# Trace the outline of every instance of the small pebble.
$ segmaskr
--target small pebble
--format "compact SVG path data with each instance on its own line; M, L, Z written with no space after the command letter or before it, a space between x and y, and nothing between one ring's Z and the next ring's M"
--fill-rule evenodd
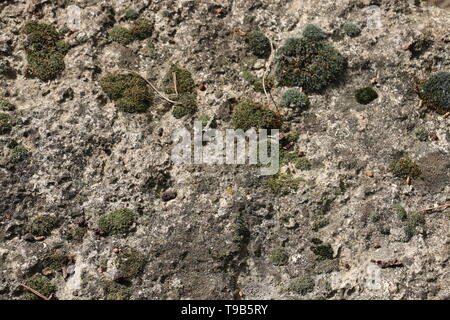
M174 191L167 191L165 192L164 192L162 196L162 200L166 202L174 199L177 197L177 193Z
M26 241L32 242L36 240L35 239L34 236L30 233L28 233L24 235L23 238Z

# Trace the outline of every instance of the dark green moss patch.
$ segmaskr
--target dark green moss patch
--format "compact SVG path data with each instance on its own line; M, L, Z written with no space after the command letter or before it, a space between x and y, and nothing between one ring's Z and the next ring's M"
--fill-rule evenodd
M344 24L343 29L344 32L347 36L352 37L356 37L360 35L361 34L361 30L358 26L353 23L349 22L348 22Z
M232 124L235 128L244 130L245 131L251 128L276 129L281 127L282 122L279 116L273 111L266 107L251 101L244 101L236 106L235 110L232 116Z
M133 36L134 37L139 40L143 40L151 36L153 28L152 23L149 19L141 17L136 20L135 20L130 29L131 32Z
M327 244L324 244L320 243L322 244L317 244L311 247L312 252L317 255L319 259L323 260L328 259L333 259L333 255L334 253L332 248L331 245Z
M109 30L108 35L111 40L119 43L125 46L131 43L136 40L143 40L151 36L153 29L153 24L149 19L145 18L137 18L132 24L129 28L121 26L116 26ZM130 15L133 16L133 12L129 12Z
M0 99L0 110L5 111L13 111L17 108L15 104L11 103L10 102L6 100Z
M308 275L304 276L298 277L294 279L289 283L288 290L292 292L297 294L304 295L314 290L315 284L314 280L311 276Z
M109 98L115 101L118 108L123 111L129 113L140 113L145 112L152 106L153 96L149 90L146 81L139 75L132 73L121 74L107 73L100 81L100 85Z
M177 105L174 106L173 110L173 114L175 118L179 119L183 117L188 115L192 115L196 113L197 109L196 94L193 94L183 93L177 96Z
M269 177L265 182L265 184L271 192L278 194L286 194L294 190L297 190L303 180L300 178L296 178L289 174L281 173L277 174Z
M169 70L164 79L164 85L166 94L175 94L174 79L174 73L176 78L176 85L178 94L193 93L195 88L195 83L190 72L186 69L179 67L178 65L172 64Z
M60 35L53 26L33 21L26 24L23 30L27 37L27 41L25 45L25 50L27 55L28 69L31 74L43 81L46 81L54 79L61 74L65 67L64 58L70 48L64 41L60 40Z
M313 167L312 166L310 162L307 158L303 157L299 157L297 153L295 152L288 152L282 149L281 154L281 161L282 165L288 165L286 164L291 163L294 165L296 169L303 170L309 170Z
M285 250L282 248L278 248L274 250L273 250L270 256L270 258L272 262L273 265L277 266L281 266L286 265L289 259L289 257Z
M88 229L86 226L76 226L72 228L67 235L67 240L75 242L82 242L86 233Z
M129 44L135 40L134 36L131 31L127 28L119 26L116 26L109 30L108 35L111 40L121 44L125 46Z
M326 33L319 27L316 25L312 24L308 24L304 29L302 34L304 38L305 38L312 41L318 41L325 40L327 37Z
M127 279L131 279L136 277L142 272L146 262L145 256L142 253L135 249L131 248L132 249L126 249L119 252L117 259L117 266L121 276Z
M416 162L412 160L408 157L404 156L405 157L402 157L397 160L392 161L390 165L390 169L393 173L395 176L400 177L409 177L408 176L412 178L418 177L421 173L421 171L419 167L416 163Z
M302 87L306 93L321 93L332 84L336 82L342 75L345 72L347 64L346 60L332 45L325 41L314 41L307 38L290 38L281 46L277 52L275 73L281 86L296 87Z
M0 134L6 134L12 131L12 126L11 119L9 115L5 113L0 113Z
M370 87L365 87L367 88L362 88L355 91L355 97L358 103L365 105L368 104L379 97L378 96L377 92L374 89Z
M24 146L19 144L11 149L10 152L10 163L18 163L24 160L29 156L29 152Z
M49 236L53 230L59 226L59 220L57 217L51 216L45 215L47 216L43 216L37 217L31 220L28 224L26 228L27 232L29 232L36 236Z
M419 85L419 95L423 102L425 106L440 113L445 113L450 111L450 72L441 72L432 76L426 81Z
M234 242L241 244L243 244L249 241L250 237L251 234L246 222L245 221L241 216L238 216L234 225L233 224L233 229L235 236L233 239Z
M429 136L429 131L424 128L420 128L415 131L415 136L416 136L418 140L423 141L423 142L428 140Z
M130 7L131 8L126 9L125 13L125 17L130 20L135 20L139 18L139 14L135 9Z
M105 300L129 300L132 294L132 290L128 287L122 284L112 281L104 281L103 284L103 288L105 296Z
M270 56L271 52L271 47L270 42L266 35L260 31L251 31L253 32L249 32L246 36L246 40L248 48L249 51L259 58L267 58Z
M68 256L62 253L62 252L57 251L45 256L42 262L42 267L45 268L49 268L56 271L61 271L61 269L65 266L67 266L70 260Z
M392 209L397 216L401 221L405 221L407 218L407 212L401 204L397 203L392 206Z
M47 297L49 297L56 292L56 286L52 284L52 282L47 278L41 275L33 275L35 276L29 278L25 281L25 285L37 291L43 295ZM22 298L26 300L40 300L41 298L30 292L27 291L23 293Z
M412 212L407 214L407 216L404 227L405 237L405 241L409 241L412 237L418 234L417 228L420 226L424 226L425 224L425 215L422 213L416 212Z
M129 209L118 209L111 212L100 217L98 224L99 228L104 232L111 235L118 234L125 234L129 233L132 226L135 221L135 215L133 211Z

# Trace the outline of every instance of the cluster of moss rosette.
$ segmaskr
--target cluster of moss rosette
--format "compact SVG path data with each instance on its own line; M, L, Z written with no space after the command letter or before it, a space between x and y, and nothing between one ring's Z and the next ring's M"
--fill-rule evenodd
M260 31L251 31L246 35L245 39L247 43L248 49L251 52L257 57L260 58L267 58L269 57L271 52L271 48L270 41L265 34Z
M355 97L358 103L365 105L370 103L376 99L378 98L378 94L373 88L369 87L364 87L366 88L361 88L355 91Z
M427 80L423 82L419 85L419 95L423 102L425 106L440 113L444 114L450 111L450 72L440 72L433 75Z
M288 107L294 109L303 111L307 109L310 105L310 102L308 96L296 89L288 89L284 94L282 98L282 104L284 107Z
M99 229L109 235L126 234L130 232L133 225L135 221L135 216L134 212L129 209L123 208L121 209L114 210L109 213L105 214L101 216L98 222Z
M153 30L153 26L152 21L146 18L143 17L135 19L129 28L121 26L116 26L109 30L108 34L110 39L123 45L127 45L131 43L136 40L143 40L151 36ZM132 16L130 19L134 19Z
M46 81L54 79L64 71L65 67L64 58L70 48L64 41L60 40L61 35L53 26L46 24L33 21L28 23L24 26L23 31L27 36L27 40L25 46L25 50L27 57L28 69L31 74L43 81Z
M418 177L421 173L421 171L419 167L415 161L406 156L403 156L398 159L391 162L390 164L390 168L393 174L398 177L409 177L414 178Z
M306 93L321 93L332 84L337 82L346 70L347 64L346 60L330 43L326 41L326 34L318 29L316 26L309 26L304 30L302 38L290 38L278 49L275 62L276 66L275 72L280 86L295 87L302 87Z
M265 106L249 100L240 103L236 106L232 118L232 123L235 128L244 130L245 131L252 128L273 129L278 129L281 127L282 123L280 116L276 113Z
M346 35L353 38L359 36L361 33L361 29L355 24L351 22L348 22L343 25L343 30Z
M178 103L174 107L172 112L175 118L180 119L186 116L193 115L197 112L197 95L195 91L195 83L190 72L187 70L175 64L172 64L165 77L163 82L165 90L165 93L169 94L172 99Z
M115 101L116 106L122 111L130 113L140 113L145 112L152 106L153 100L153 94L149 89L146 81L140 76L134 73L107 73L100 81L100 85L109 98Z

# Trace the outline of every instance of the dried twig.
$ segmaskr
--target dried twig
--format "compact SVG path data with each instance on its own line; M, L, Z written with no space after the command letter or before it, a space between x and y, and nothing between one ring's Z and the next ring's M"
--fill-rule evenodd
M177 77L175 72L172 72L173 80L174 92L175 90L176 95L178 95L177 84Z
M24 284L19 284L23 287L32 293L44 300L51 300L49 299L51 298L47 297L36 290Z
M271 49L271 53L269 58L266 64L266 69L264 73L262 81L263 87L264 92L266 96L266 98L274 104L276 110L278 110L277 104L276 103L271 93L272 92L268 93L266 87L266 79L269 73L270 73L270 69L274 58L275 52L272 41L269 39Z
M447 118L450 116L450 112L448 112L444 114L443 117L444 118L446 119Z
M446 209L444 208L450 207L450 203L446 204L438 206L431 208L425 209L417 212L421 213L428 212L429 212L441 209Z
M179 104L175 101L173 101L166 97L159 91L156 88L153 84L143 77L143 78L146 82L160 97L169 102L173 104Z

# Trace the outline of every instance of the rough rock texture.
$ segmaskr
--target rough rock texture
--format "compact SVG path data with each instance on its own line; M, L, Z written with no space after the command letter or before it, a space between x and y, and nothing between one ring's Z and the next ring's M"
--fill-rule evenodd
M102 299L106 297L141 299L444 299L450 297L450 227L449 210L434 211L417 218L413 212L450 202L450 118L422 110L415 83L441 71L450 71L450 11L426 5L423 1L389 0L259 0L191 1L187 0L143 1L73 1L9 0L0 2L0 60L15 71L0 75L2 97L17 106L15 110L6 110L12 120L12 132L0 135L0 299L22 299L26 291L19 285L37 273L43 273L56 288L55 296L60 299ZM257 169L246 166L174 166L170 160L172 131L180 127L191 127L194 117L175 119L171 111L172 106L155 94L154 106L144 114L121 113L100 88L100 76L119 69L137 72L161 89L165 75L173 62L190 71L197 86L198 114L215 118L219 129L230 128L231 109L246 98L271 105L264 93L256 92L241 76L242 67L252 59L242 35L253 30L262 30L278 48L288 37L299 36L305 24L317 24L329 35L329 41L348 59L348 70L341 82L321 95L310 95L310 109L292 116L287 109L279 110L285 118L285 131L297 131L300 137L293 148L310 160L310 170L294 170L294 176L302 179L299 188L280 195L269 190ZM64 40L72 46L64 58L66 70L54 80L46 82L27 76L23 28L27 20L38 20L66 30ZM110 41L108 31L114 26L130 26L123 12L131 6L154 24L149 40L137 40L126 46ZM137 214L130 234L106 236L98 227L98 217L119 208L129 208ZM419 164L421 176L407 182L390 172L390 163L402 152ZM130 267L140 275L124 282L117 259L123 250L138 249L143 256ZM34 236L27 231L34 217L53 216L59 221L47 237ZM355 89L373 86L380 97L364 107L354 100ZM382 27L378 29L367 28L367 7L372 4L380 6ZM361 36L353 38L344 35L340 29L348 20L361 27ZM263 75L266 60L253 59L251 69L258 77ZM282 249L289 256L280 263L272 261L272 251ZM82 10L79 29L68 12L74 13L74 4ZM274 87L273 98L279 102L287 88ZM292 284L295 279L314 279L313 289L309 280ZM416 132L429 132L418 139Z

